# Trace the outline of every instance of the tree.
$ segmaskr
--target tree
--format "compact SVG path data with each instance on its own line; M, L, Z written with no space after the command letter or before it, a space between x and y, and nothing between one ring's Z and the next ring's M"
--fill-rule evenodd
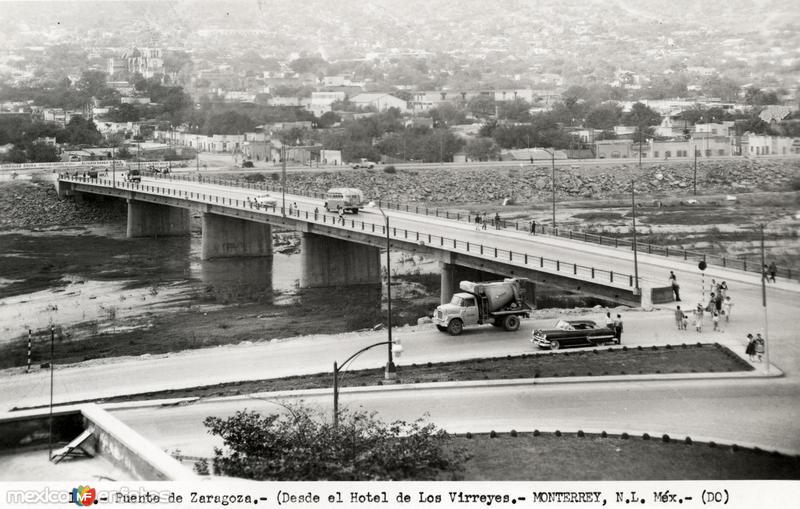
M458 474L468 456L464 449L449 445L450 437L446 432L420 420L412 422L398 421L386 424L364 411L340 411L338 427L328 422L309 408L298 404L285 407L288 412L263 416L257 412L240 411L228 418L208 417L203 421L210 433L222 438L226 450L215 448L213 462L214 470L224 475L258 480L297 481L422 480L434 480L442 473Z
M54 162L59 161L58 151L56 147L42 142L36 142L38 143L33 143L27 152L28 159L32 162Z
M209 135L216 134L235 134L253 131L256 124L248 115L234 111L228 111L218 114L212 115L205 124L204 129L205 134Z
M93 146L98 144L103 136L98 132L94 123L92 120L88 120L79 115L72 117L62 132L57 135L57 142L62 143L67 143L73 145L82 145Z
M511 101L503 101L498 103L498 118L515 122L529 122L531 118L530 112L529 112L531 105L523 99L518 98Z
M468 157L472 160L483 161L496 160L500 153L500 149L492 138L486 137L479 137L468 141L466 145L466 150Z
M631 108L631 111L623 115L623 121L625 125L637 126L643 129L646 127L660 124L661 120L661 115L644 104L637 101Z
M316 125L320 128L328 128L340 122L341 122L341 117L336 113L332 111L328 111L321 115Z
M469 102L467 106L468 110L472 112L473 115L479 118L487 118L493 116L495 113L495 102L493 96L481 94L480 95L473 97Z
M607 130L613 129L613 127L619 124L622 114L622 108L616 104L606 103L591 109L585 119L585 126L593 128Z

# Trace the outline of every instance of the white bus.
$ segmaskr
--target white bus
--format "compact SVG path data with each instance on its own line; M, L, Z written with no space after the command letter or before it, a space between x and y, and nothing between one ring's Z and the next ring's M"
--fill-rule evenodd
M324 207L327 211L334 212L340 209L346 212L358 213L359 208L364 206L364 196L362 190L355 188L333 188L327 191Z

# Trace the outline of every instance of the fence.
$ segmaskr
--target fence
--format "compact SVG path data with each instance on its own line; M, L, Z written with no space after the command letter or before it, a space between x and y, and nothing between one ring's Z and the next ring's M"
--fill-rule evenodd
M623 288L635 288L634 275L606 270L542 256L508 250L494 246L446 237L418 231L390 226L389 237L401 241L412 242L418 245L461 252L483 258L558 274L578 277ZM317 210L303 210L291 207L285 209L277 205L265 206L249 198L245 200L225 197L215 194L181 190L153 185L123 181L116 183L116 188L125 189L231 207L274 215L293 217L302 220L386 237L386 225L353 219ZM62 181L87 184L110 188L115 184L107 178L90 178L65 174L60 177ZM269 186L246 184L242 187L250 189L271 190ZM202 179L203 183L218 184L217 179ZM170 180L186 180L179 177Z
M704 260L707 264L749 272L760 273L762 269L760 260L755 261L734 257L730 257L647 243L637 242L636 247L638 252L697 262ZM611 247L633 249L633 241L577 230L551 227L537 224L534 233L564 238ZM476 216L432 207L385 202L379 200L378 205L382 208L423 215L432 216L475 224ZM190 181L276 192L284 190L279 184L251 183L213 178L168 175L160 177L175 180ZM497 229L511 229L530 233L530 221L508 221L501 218L498 223L494 218L488 218L487 225ZM286 193L318 199L325 199L326 194L290 188L285 188ZM799 276L797 271L792 271L791 267L777 267L777 276L789 279Z

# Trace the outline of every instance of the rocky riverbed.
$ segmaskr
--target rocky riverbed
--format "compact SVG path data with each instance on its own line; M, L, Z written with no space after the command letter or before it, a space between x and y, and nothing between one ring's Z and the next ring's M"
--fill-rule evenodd
M378 197L394 202L415 202L439 205L490 202L497 203L509 198L519 202L545 200L551 196L551 168L522 164L518 167L492 168L455 168L399 169L389 174L384 169L341 171L326 173L311 173L289 172L287 186L305 191L324 192L331 187L359 187L370 198ZM693 189L694 170L692 164L666 162L660 163L647 163L640 172L636 163L596 166L556 168L557 194L560 199L603 199L616 197L629 191L631 178L635 178L637 192L655 196L684 196ZM791 159L708 161L698 162L697 177L698 194L740 193L757 190L770 191L785 191L800 187L800 158Z

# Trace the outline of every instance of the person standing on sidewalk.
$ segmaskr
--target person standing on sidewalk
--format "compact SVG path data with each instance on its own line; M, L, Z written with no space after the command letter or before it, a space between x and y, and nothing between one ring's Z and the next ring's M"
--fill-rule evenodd
M730 296L726 296L724 301L722 305L726 323L729 323L730 320L731 310L733 303Z
M756 359L754 358L755 354L755 340L752 334L747 334L748 343L745 352L748 356L750 361L752 362Z
M763 338L758 332L755 341L755 351L757 358L758 362L762 362L762 357L765 351L765 342Z
M712 317L713 329L715 331L723 332L722 331L719 327L720 316L718 311L714 310L712 313Z
M677 306L675 312L675 319L678 330L684 330L683 325L683 318L684 314L680 306Z
M615 342L620 345L621 342L621 336L623 329L623 322L620 314L617 314L616 318L613 323L613 327L615 338Z
M679 286L677 282L677 278L672 270L670 272L669 280L672 290L674 294L675 302L680 302L681 301L679 293Z
M694 325L697 332L702 332L703 318L704 311L702 303L698 303L698 304L694 312Z

